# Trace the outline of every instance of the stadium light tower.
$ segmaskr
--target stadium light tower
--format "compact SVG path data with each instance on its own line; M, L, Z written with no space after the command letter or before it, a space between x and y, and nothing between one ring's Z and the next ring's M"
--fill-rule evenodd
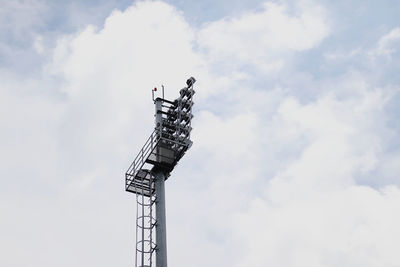
M163 98L159 98L154 99L154 90L153 93L153 100L155 104L155 128L146 142L126 172L125 177L125 190L136 194L137 205L136 224L136 254L135 267L167 267L166 217L165 206L165 194L164 183L178 162L192 145L192 141L190 139L193 101L193 96L195 93L193 86L196 80L192 77L186 81L187 86L180 90L180 95L175 101L170 101Z

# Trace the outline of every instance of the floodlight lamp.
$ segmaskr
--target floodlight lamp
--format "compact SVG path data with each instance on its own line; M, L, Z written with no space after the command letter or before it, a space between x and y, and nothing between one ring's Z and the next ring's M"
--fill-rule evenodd
M190 87L196 82L195 78L194 77L190 77L186 82L187 86Z

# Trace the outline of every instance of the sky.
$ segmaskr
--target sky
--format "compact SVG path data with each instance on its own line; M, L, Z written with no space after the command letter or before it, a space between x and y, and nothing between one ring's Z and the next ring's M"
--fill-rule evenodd
M0 265L10 267L35 266L134 266L136 197L124 191L124 173L154 128L154 110L150 89L164 85L167 99L175 99L189 76L197 78L192 136L193 146L181 160L166 183L168 258L169 266L294 267L399 267L400 263L398 248L400 217L400 75L400 3L395 0L358 0L192 1L160 1L96 0L92 1L0 0Z

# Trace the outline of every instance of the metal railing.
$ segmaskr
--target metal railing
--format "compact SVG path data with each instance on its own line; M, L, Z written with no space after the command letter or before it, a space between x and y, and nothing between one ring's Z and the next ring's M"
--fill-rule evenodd
M160 133L160 129L156 129L152 133L143 146L131 164L126 172L125 177L126 177L125 188L127 191L130 186L134 184L135 178L146 162L152 162L152 164L161 164L165 163L169 161L169 165L172 169L190 146L190 139L188 144L185 140L178 140L166 137L164 132ZM156 148L158 147L160 148L165 146L166 143L169 148L173 153L172 157L169 157L160 153L161 150Z
M143 166L145 164L146 160L156 146L161 137L159 134L157 129L155 129L152 133L131 164L126 172L126 183L125 185L126 189L127 189L133 180L137 173Z

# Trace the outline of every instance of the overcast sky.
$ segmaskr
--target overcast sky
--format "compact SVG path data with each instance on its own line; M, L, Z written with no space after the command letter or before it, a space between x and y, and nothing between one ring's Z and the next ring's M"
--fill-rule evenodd
M134 266L135 196L124 191L124 173L154 127L154 108L151 98L151 88L165 84L167 98L174 99L189 76L197 78L192 139L194 144L175 169L166 184L168 248L169 266L214 267L358 267L400 267L399 241L400 237L400 2L396 0L354 0L194 1L156 1L100 0L90 1L0 0L0 266L9 267Z

